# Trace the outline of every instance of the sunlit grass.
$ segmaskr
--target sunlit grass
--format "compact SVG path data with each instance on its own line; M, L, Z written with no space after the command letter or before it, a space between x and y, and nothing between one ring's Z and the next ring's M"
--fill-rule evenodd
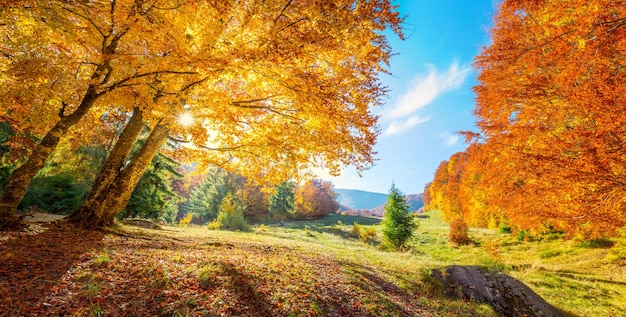
M355 284L367 291L368 285L359 283L359 278L372 272L392 282L398 287L410 293L425 293L431 295L418 299L435 306L438 312L452 315L467 308L467 304L443 298L428 277L430 269L454 265L481 265L491 270L503 272L521 280L546 300L570 316L626 316L622 308L626 306L626 238L614 238L609 242L603 241L584 244L576 241L556 239L531 242L519 241L517 236L487 229L470 229L469 235L474 243L464 246L453 246L448 241L448 225L444 222L440 213L435 211L425 214L425 218L419 219L419 226L410 242L411 248L405 252L389 252L381 250L377 243L365 243L352 233L354 222L358 222L363 228L376 231L380 241L382 227L380 219L334 215L319 221L286 222L285 226L275 225L257 225L251 233L207 230L205 226L184 228L166 228L162 233L176 238L185 237L202 240L207 245L228 243L285 248L290 251L315 256L330 256L342 265L343 270ZM207 267L195 269L200 284L212 284L206 272ZM492 315L491 309L483 305L474 305L471 314ZM303 262L300 270L310 275ZM379 298L378 304L384 305L385 299ZM317 303L311 302L311 309L315 310Z

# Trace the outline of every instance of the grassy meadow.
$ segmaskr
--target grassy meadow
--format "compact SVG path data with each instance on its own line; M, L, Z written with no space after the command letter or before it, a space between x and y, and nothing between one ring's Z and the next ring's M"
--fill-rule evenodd
M446 299L430 275L430 269L453 265L482 265L520 279L546 300L570 316L626 316L626 237L585 243L552 239L530 242L520 241L514 236L484 229L470 229L470 236L475 243L468 246L453 246L448 243L448 227L437 211L425 213L406 252L387 252L380 249L381 229L380 219L335 215L316 221L287 222L284 227L277 225L256 225L251 233L209 230L205 227L164 227L161 231L122 226L108 232L83 231L61 225L33 225L27 233L3 233L0 237L0 277L0 292L12 295L0 300L0 316L29 316L52 315L81 316L149 315L168 316L496 316L491 307L467 301ZM356 221L362 231L373 228L378 234L360 240L353 228Z
M423 215L418 229L411 242L411 249L403 253L379 251L375 244L367 245L354 239L341 239L334 235L323 234L338 221L343 222L345 231L349 231L351 222L375 226L380 234L381 226L378 219L332 215L320 221L291 223L289 228L274 228L267 233L289 239L319 243L335 251L337 257L350 257L352 261L364 261L377 267L390 269L402 276L425 283L422 273L426 270L453 265L479 265L508 274L524 282L547 301L569 316L626 316L626 229L619 238L584 241L564 240L557 236L549 236L539 241L522 241L515 235L500 233L496 230L470 228L470 235L474 243L467 246L453 246L448 241L449 228L439 211L432 211ZM299 230L308 228L317 234L313 236L302 235Z

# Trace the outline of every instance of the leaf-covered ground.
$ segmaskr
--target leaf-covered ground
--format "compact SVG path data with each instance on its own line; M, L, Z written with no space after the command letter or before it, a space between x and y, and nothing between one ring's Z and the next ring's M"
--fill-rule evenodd
M244 234L214 232L198 227L194 233L174 227L159 231L125 228L110 232L88 231L61 224L34 224L25 232L0 233L0 315L5 316L395 316L490 315L490 309L471 303L457 302L452 305L429 294L415 277L420 275L406 276L372 263L341 256L341 252L323 245L252 233Z

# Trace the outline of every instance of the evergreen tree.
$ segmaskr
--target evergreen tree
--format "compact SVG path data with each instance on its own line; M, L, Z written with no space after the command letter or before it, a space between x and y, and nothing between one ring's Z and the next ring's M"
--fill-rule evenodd
M173 223L177 213L178 203L185 200L174 192L171 186L172 181L184 177L175 169L181 164L159 153L153 159L151 165L141 178L131 197L127 206L118 216L121 218L134 217L150 218L151 219Z
M406 203L404 196L396 186L394 182L392 184L384 210L383 230L384 242L396 250L400 250L404 248L407 240L412 236L413 232L417 227L414 217L409 212L409 207Z
M216 168L209 171L206 178L200 186L193 191L189 200L184 208L187 213L191 213L205 223L216 218L221 204L224 198L228 195L237 196L239 190L235 175L219 168Z
M294 182L290 181L286 181L275 186L276 193L270 196L270 206L269 208L271 216L276 213L281 214L281 225L284 225L284 218L287 213L292 214L295 212L295 186Z
M7 122L0 122L0 194L3 190L7 183L9 177L14 168L14 164L9 160L9 155L10 147L6 144L10 139L13 134L14 134L10 126Z

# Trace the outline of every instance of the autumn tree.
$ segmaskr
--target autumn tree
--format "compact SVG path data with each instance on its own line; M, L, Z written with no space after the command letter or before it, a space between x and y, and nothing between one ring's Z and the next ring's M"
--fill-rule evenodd
M495 229L503 225L507 225L509 221L506 213L502 208L500 203L495 202L510 199L509 192L504 192L498 187L493 186L499 182L494 179L501 179L501 175L491 173L494 164L503 164L499 162L494 162L490 160L489 146L481 143L473 143L465 151L467 158L464 164L459 186L458 199L461 203L461 207L464 221L470 226L477 227Z
M297 187L295 191L295 208L294 219L319 219L337 211L339 207L337 200L338 195L335 191L331 182L317 179L312 179Z
M403 194L396 186L394 182L390 189L387 202L385 208L383 223L384 226L383 231L384 242L396 250L402 250L405 246L408 239L412 236L414 231L417 227L417 224L413 215L409 213L409 207L406 203Z
M267 220L269 211L269 194L263 190L262 186L240 177L241 187L239 193L244 206L244 216L247 221L251 222Z
M284 219L287 214L293 214L295 211L295 183L292 181L286 181L274 186L275 193L271 195L269 200L270 204L269 203L270 216L278 214L281 217L280 224L284 226Z
M528 1L510 0L502 2L495 17L491 43L476 59L475 65L479 71L479 85L475 87L477 98L476 113L488 164L485 173L498 176L485 178L498 191L488 198L492 205L505 210L511 222L523 228L538 232L550 229L565 230L570 236L577 235L587 238L611 235L626 224L624 203L626 171L624 140L626 136L624 113L626 109L624 80L626 76L624 55L626 44L626 14L622 1Z
M424 185L424 190L422 194L422 199L424 206L424 211L431 211L430 206L432 199L430 188L432 182L429 182Z
M305 174L313 167L325 167L336 173L345 165L354 165L360 171L372 164L372 148L377 136L376 117L370 113L370 106L379 104L386 91L377 80L392 52L382 31L390 27L400 35L398 14L387 0L360 2L349 1L285 2L251 0L211 2L160 0L150 2L130 0L77 2L54 0L45 2L21 1L10 7L11 14L2 15L1 31L4 40L1 47L2 93L8 104L0 116L12 118L16 130L28 129L43 136L24 164L14 171L0 201L0 220L9 223L31 179L69 128L80 122L96 122L110 112L126 113L129 119L103 166L94 187L82 206L70 217L71 221L88 226L106 226L125 207L135 186L162 144L169 138L188 144L166 154L200 161L240 172L248 178L272 183ZM145 126L151 131L143 147L130 161L130 148ZM176 120L187 111L196 118L194 125L185 127Z

